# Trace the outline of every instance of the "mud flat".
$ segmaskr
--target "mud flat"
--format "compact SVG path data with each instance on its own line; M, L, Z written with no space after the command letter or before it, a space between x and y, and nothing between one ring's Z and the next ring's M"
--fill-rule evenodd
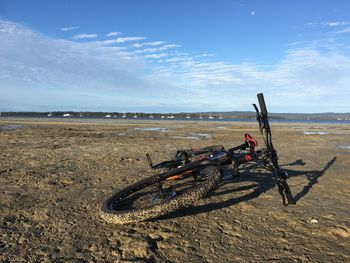
M350 262L350 179L350 125L272 124L274 143L280 155L280 161L291 176L289 183L298 203L294 206L283 207L281 199L271 177L254 170L247 171L237 178L222 185L209 196L191 207L154 221L125 225L114 225L104 222L99 215L100 208L105 199L115 191L153 173L147 166L145 153L149 152L155 161L168 157L177 149L222 144L227 147L242 143L244 133L249 132L259 140L259 135L256 123L150 121L98 122L50 121L35 119L0 119L0 262L48 262L155 262Z

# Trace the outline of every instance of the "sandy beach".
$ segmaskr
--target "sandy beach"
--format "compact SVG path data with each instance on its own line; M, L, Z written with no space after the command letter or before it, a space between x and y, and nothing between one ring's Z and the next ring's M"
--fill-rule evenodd
M294 124L272 124L273 140L280 157L280 162L290 175L288 182L297 201L297 205L284 207L271 175L260 173L255 170L246 171L231 181L223 183L207 197L185 209L153 221L123 225L105 223L99 214L104 201L116 191L154 173L148 166L145 154L150 153L154 161L161 161L172 156L177 149L223 144L227 148L243 143L244 132L249 133L263 145L256 123L231 122L159 121L84 121L52 119L4 119L0 120L0 236L0 262L242 262L350 262L350 183L349 179L350 163L350 125Z

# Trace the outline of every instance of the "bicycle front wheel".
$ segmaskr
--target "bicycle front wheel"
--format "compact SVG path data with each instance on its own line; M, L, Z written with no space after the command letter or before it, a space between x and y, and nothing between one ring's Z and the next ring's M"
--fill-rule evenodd
M205 167L185 170L181 169L176 169L164 174L152 176L136 183L116 193L106 201L101 211L101 217L108 222L121 224L144 221L159 217L189 206L209 193L212 189L216 187L221 178L220 168L214 166L209 166Z

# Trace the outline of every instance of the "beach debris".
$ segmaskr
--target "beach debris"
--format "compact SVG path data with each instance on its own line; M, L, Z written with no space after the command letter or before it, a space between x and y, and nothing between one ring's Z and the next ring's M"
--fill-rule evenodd
M313 218L314 219L309 220L310 225L311 224L315 224L319 222L318 220Z

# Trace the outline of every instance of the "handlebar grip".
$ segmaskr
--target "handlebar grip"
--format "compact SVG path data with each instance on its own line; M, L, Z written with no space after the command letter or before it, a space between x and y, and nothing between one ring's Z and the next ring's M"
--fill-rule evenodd
M264 99L263 93L259 93L258 95L257 93L257 97L258 99L261 112L261 114L267 116L267 110L266 105Z

